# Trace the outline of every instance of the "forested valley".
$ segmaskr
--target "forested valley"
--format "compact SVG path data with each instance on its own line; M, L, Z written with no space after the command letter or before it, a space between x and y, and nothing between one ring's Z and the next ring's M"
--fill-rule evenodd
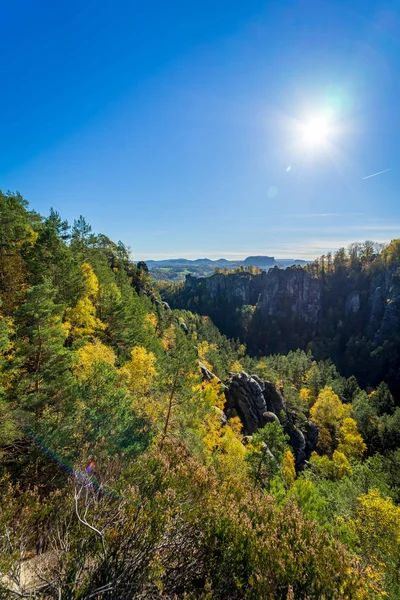
M93 231L82 215L70 226L55 210L43 218L18 194L0 194L0 597L58 599L256 599L275 600L400 599L400 445L398 292L400 275L400 239L384 247L357 246L307 266L258 273L251 269L224 273L174 286L153 283L145 263L133 263L128 247Z

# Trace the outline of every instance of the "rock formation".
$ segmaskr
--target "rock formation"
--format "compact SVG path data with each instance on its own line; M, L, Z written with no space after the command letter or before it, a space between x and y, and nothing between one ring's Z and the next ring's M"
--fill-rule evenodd
M303 269L299 268L293 268L282 270L275 268L268 272L264 286L257 304L257 309L263 317L286 318L299 320L309 323L318 323L321 307L321 294L322 288L321 281L317 279L313 279L310 274Z
M386 267L381 265L374 268L355 271L340 269L322 277L314 277L305 268L293 266L284 270L276 268L258 274L249 272L217 273L209 277L198 278L187 276L184 287L169 298L172 307L188 309L211 318L221 332L232 338L238 338L245 343L249 354L283 354L296 349L311 350L316 360L331 358L345 376L355 375L362 386L377 386L384 372L390 372L392 389L400 391L400 375L393 371L387 349L381 354L383 362L372 378L366 358L387 341L397 348L400 329L400 268L394 265Z
M293 449L296 461L296 467L299 471L304 468L305 463L317 445L318 437L318 429L313 423L307 422L304 432L297 426L293 415L289 415L282 395L271 382L261 380L255 375L251 376L243 371L231 377L225 390L226 401L225 412L228 419L238 415L241 420L245 436L250 436L268 422L276 421L280 423L289 437L290 443Z

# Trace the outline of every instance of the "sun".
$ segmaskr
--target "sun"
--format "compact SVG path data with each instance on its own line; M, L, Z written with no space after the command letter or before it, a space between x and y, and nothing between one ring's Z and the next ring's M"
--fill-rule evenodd
M301 125L302 140L304 144L310 147L322 146L326 144L329 140L331 130L329 120L325 117L318 117L309 120Z

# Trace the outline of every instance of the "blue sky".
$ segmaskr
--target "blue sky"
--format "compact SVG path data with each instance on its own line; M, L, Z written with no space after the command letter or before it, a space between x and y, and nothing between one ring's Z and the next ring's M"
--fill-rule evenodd
M83 213L94 229L130 246L135 259L178 257L240 258L253 253L310 258L357 240L387 241L400 235L400 209L398 199L398 158L400 154L400 8L398 2L325 1L191 0L140 2L132 0L71 0L67 2L16 0L1 6L2 33L0 115L0 189L21 192L36 210L46 215L52 206L71 222ZM324 145L310 148L299 133L301 124L330 110L330 130ZM362 178L385 169L391 170L369 179Z

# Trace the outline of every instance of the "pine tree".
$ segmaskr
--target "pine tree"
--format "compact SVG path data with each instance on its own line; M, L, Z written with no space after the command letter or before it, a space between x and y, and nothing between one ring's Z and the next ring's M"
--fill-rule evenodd
M50 280L46 280L42 283L29 289L26 301L17 312L18 330L17 359L20 363L21 377L18 383L18 391L19 401L22 407L29 410L34 410L37 415L46 404L58 404L68 391L71 385L72 379L70 368L72 361L72 353L64 347L66 333L62 323L63 306L54 303L55 290L51 286Z
M116 282L120 291L120 296L114 304L114 306L109 308L108 319L110 325L107 332L111 343L118 348L122 355L128 358L133 347L137 345L149 346L148 342L154 341L154 336L149 335L149 328L145 325L145 320L147 312L146 308L142 300L131 286L128 277L124 271L118 270L116 277Z
M163 364L163 373L160 387L165 406L162 417L162 441L171 433L184 435L197 420L199 412L198 395L195 388L199 381L196 352L191 342L180 328L176 326L174 344L165 354Z
M385 382L381 382L374 393L371 396L372 404L375 408L379 416L385 414L392 414L395 407L394 400L389 388Z
M17 432L17 427L13 412L11 405L6 396L6 388L8 380L7 373L7 369L9 361L9 355L12 349L12 344L10 340L11 326L11 321L0 314L0 457L1 455L1 448L11 443L15 437ZM1 300L0 307L1 309Z
M28 203L18 194L3 194L0 190L0 291L3 301L3 308L6 314L10 314L22 299L26 286L26 269L22 254L23 247L34 242L37 235L29 224L31 220L27 208Z
M80 215L79 219L75 220L72 230L71 241L71 248L80 263L81 262L88 260L89 254L89 247L94 245L96 241L96 236L92 232L92 228L82 215Z
M42 283L44 278L50 278L53 286L56 290L56 300L71 306L76 303L83 288L83 275L71 248L64 243L69 239L69 227L67 221L62 221L58 213L51 209L49 216L40 227L38 237L34 246L30 247L24 256L30 273L30 281L33 286Z

